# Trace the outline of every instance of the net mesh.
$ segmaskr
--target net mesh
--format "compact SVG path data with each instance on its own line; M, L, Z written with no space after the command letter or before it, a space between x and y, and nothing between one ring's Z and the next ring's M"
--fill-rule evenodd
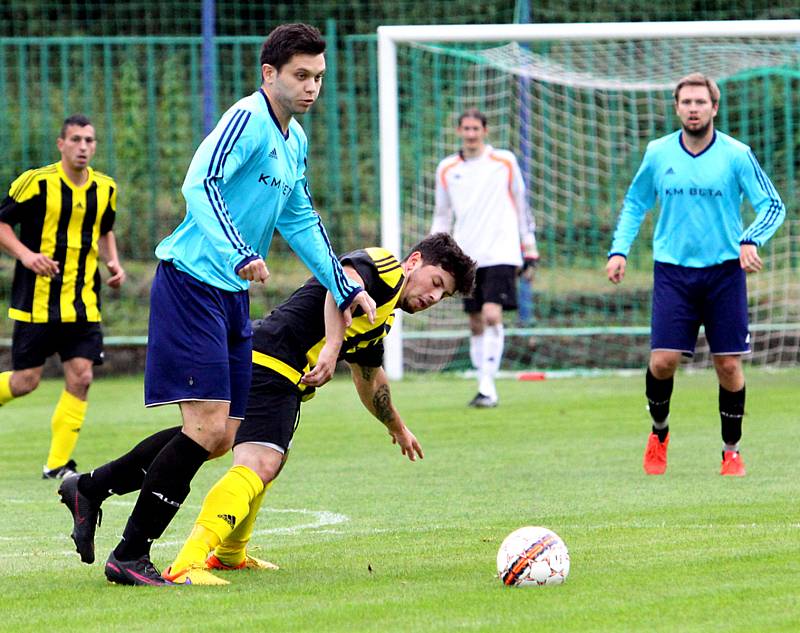
M616 288L605 280L604 265L622 199L649 141L676 129L671 93L676 78L699 69L718 80L723 94L716 127L751 146L790 209L783 227L761 252L766 268L748 280L754 363L793 364L800 360L800 240L800 224L793 213L800 140L797 127L800 50L797 43L765 39L718 39L682 41L655 40L558 43L529 47L517 43L491 48L418 45L399 47L398 69L401 121L402 244L407 248L429 230L434 202L434 173L439 160L459 148L455 130L457 113L476 106L488 115L490 144L516 152L526 180L542 258L534 285L532 324L508 314L504 369L557 369L642 366L649 352L649 332L653 215L649 213L630 256L626 281ZM404 320L405 365L410 370L469 369L467 320L458 301L450 300L445 307ZM708 349L702 334L692 364L708 365ZM755 215L747 202L743 210L746 226Z

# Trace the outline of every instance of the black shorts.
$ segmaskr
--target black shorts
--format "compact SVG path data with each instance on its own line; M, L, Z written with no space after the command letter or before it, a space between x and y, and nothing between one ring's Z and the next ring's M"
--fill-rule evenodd
M268 446L285 454L289 449L299 421L301 398L302 394L289 379L261 365L252 364L252 380L244 419L241 423L233 445L250 442Z
M517 310L517 267L512 265L497 265L478 268L476 274L476 281L473 296L464 299L464 311L468 313L479 313L484 303L493 303L500 304L504 310Z
M60 322L44 323L29 323L15 320L12 341L12 369L19 370L41 367L49 356L58 353L62 362L78 357L92 360L94 365L101 365L103 361L103 340L100 322L87 322L65 323Z

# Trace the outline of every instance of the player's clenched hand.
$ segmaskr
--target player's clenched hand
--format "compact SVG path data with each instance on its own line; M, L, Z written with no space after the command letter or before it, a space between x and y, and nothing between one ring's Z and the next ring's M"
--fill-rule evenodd
M327 383L333 377L335 370L338 357L338 352L325 345L320 351L316 365L312 370L303 375L301 382L309 386L316 387L320 387Z
M356 295L351 304L343 313L345 327L349 327L352 323L352 315L355 309L360 307L366 315L370 323L374 323L376 310L376 303L364 289Z
M609 258L606 266L606 270L608 278L612 283L617 284L623 280L625 274L626 262L626 258L621 255L614 255Z
M21 258L21 264L38 275L51 278L59 274L59 267L58 262L40 253L31 253Z
M126 278L126 273L117 260L113 260L106 263L108 270L111 275L106 282L109 287L114 288L119 288Z
M424 458L423 452L421 446L412 432L401 422L398 427L389 427L389 433L392 438L392 442L400 446L402 454L408 457L409 460L414 461L418 455L420 459Z
M250 281L265 283L269 279L270 274L263 259L259 258L250 262L238 271L238 276L243 279Z
M741 268L748 273L752 273L760 271L763 264L757 252L757 247L753 244L742 244L740 247L740 255L739 259Z

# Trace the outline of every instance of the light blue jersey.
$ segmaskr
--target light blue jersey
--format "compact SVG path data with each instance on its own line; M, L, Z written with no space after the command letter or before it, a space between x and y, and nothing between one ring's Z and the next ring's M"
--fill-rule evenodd
M661 208L654 234L654 259L660 262L695 268L709 267L739 257L741 243L748 243L762 246L775 232L783 221L786 211L779 195L748 146L723 133L715 131L710 145L698 155L691 154L682 143L681 132L677 131L649 143L640 167L626 195L609 255L619 254L627 256L646 213L658 199ZM743 194L747 196L756 212L755 220L744 231L741 210Z
M276 228L321 283L330 290L340 308L347 307L361 288L346 277L328 239L320 218L313 208L306 181L307 139L302 127L293 118L285 136L264 92L260 90L232 105L198 148L189 167L182 189L187 205L186 216L179 226L156 247L156 257L170 261L180 270L212 286L229 291L247 290L249 282L236 275L243 266L259 257L266 258Z

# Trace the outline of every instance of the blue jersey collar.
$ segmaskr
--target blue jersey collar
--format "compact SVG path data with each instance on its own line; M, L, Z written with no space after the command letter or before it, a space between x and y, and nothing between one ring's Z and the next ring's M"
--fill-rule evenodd
M716 140L717 136L716 130L713 131L711 142L700 152L696 154L693 153L684 145L682 135L682 130L681 130L678 137L680 146L687 154L693 158L697 158L707 152L714 144Z
M284 138L284 139L288 140L289 136L289 132L288 127L285 133L284 133L280 123L271 106L271 104L263 88L260 88L259 91L262 94L270 115L274 123L278 130Z

